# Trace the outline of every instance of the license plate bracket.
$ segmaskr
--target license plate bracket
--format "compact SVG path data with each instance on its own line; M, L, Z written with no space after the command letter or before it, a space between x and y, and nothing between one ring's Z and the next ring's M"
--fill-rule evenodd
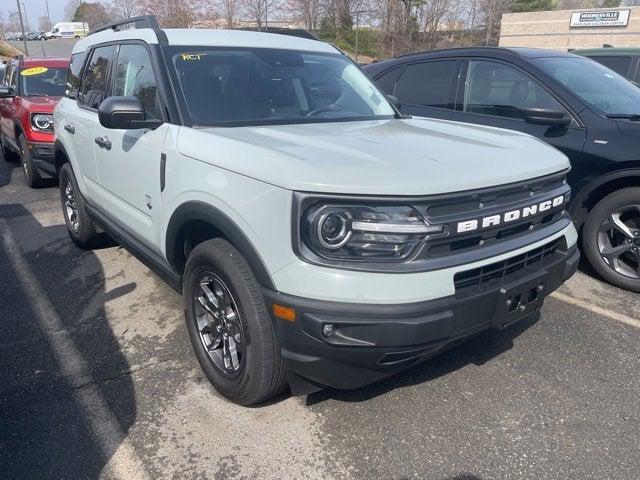
M548 272L544 271L533 275L504 286L500 288L498 297L496 313L492 322L492 326L496 328L504 328L522 319L539 311L544 301Z

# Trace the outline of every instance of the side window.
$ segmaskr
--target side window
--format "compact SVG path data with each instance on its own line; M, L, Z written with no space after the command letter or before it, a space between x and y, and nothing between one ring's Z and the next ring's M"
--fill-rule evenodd
M161 118L157 92L157 86L152 67L148 51L143 45L121 45L119 50L115 76L113 96L135 96L140 100L146 112L147 118Z
M592 56L590 58L605 66L610 69L624 77L628 77L628 76L632 61L632 56Z
M400 67L391 70L385 73L380 77L376 81L377 84L384 93L390 95L394 95L397 80L404 71L404 67Z
M541 86L524 74L509 66L496 62L481 60L470 60L467 73L463 107L464 112L481 114L518 119L524 119L523 110L539 107L551 107L557 110L564 110L562 106Z
M415 64L408 66L396 84L395 95L403 103L429 107L447 108L450 101L450 94L455 83L456 60L439 60Z
M98 47L93 51L90 59L85 69L84 76L80 90L79 102L90 108L97 109L100 104L107 94L109 67L114 48L113 46Z
M71 56L70 64L67 76L66 85L65 96L72 99L77 98L82 76L83 67L86 56L86 51L81 53L78 53Z

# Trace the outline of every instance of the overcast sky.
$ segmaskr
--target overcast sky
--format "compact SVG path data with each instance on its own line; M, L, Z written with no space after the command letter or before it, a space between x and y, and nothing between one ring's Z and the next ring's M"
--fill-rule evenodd
M36 29L38 26L38 17L46 15L45 0L20 0L26 8L26 12L32 29ZM52 23L63 21L64 12L64 8L68 0L47 0L49 5L49 11ZM10 10L17 10L16 0L0 0L0 8L5 18Z

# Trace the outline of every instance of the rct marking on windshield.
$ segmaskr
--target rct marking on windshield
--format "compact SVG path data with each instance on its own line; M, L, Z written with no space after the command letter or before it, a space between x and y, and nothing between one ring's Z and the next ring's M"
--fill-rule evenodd
M184 53L180 55L183 61L191 61L200 60L201 58L201 54L188 54Z

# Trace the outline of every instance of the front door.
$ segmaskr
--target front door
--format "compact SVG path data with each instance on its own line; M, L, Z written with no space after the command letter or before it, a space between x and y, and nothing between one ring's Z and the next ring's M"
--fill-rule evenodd
M108 129L97 123L94 134L95 138L94 147L96 162L103 192L102 204L108 214L129 232L134 232L137 238L158 253L162 251L159 237L160 231L153 226L161 224L160 171L162 147L168 128L167 123L154 130L146 129L134 129L128 130ZM115 65L112 96L136 96L144 106L147 119L162 118L155 77L147 47L141 43L120 44Z
M550 92L535 79L513 65L488 59L470 59L466 70L464 88L457 110L454 115L454 120L463 122L494 126L523 132L534 136L557 148L568 156L571 161L577 161L581 156L586 136L586 129L580 126L577 120ZM574 119L567 127L554 127L529 123L524 120L523 110L538 107L552 108L556 110L563 110Z

